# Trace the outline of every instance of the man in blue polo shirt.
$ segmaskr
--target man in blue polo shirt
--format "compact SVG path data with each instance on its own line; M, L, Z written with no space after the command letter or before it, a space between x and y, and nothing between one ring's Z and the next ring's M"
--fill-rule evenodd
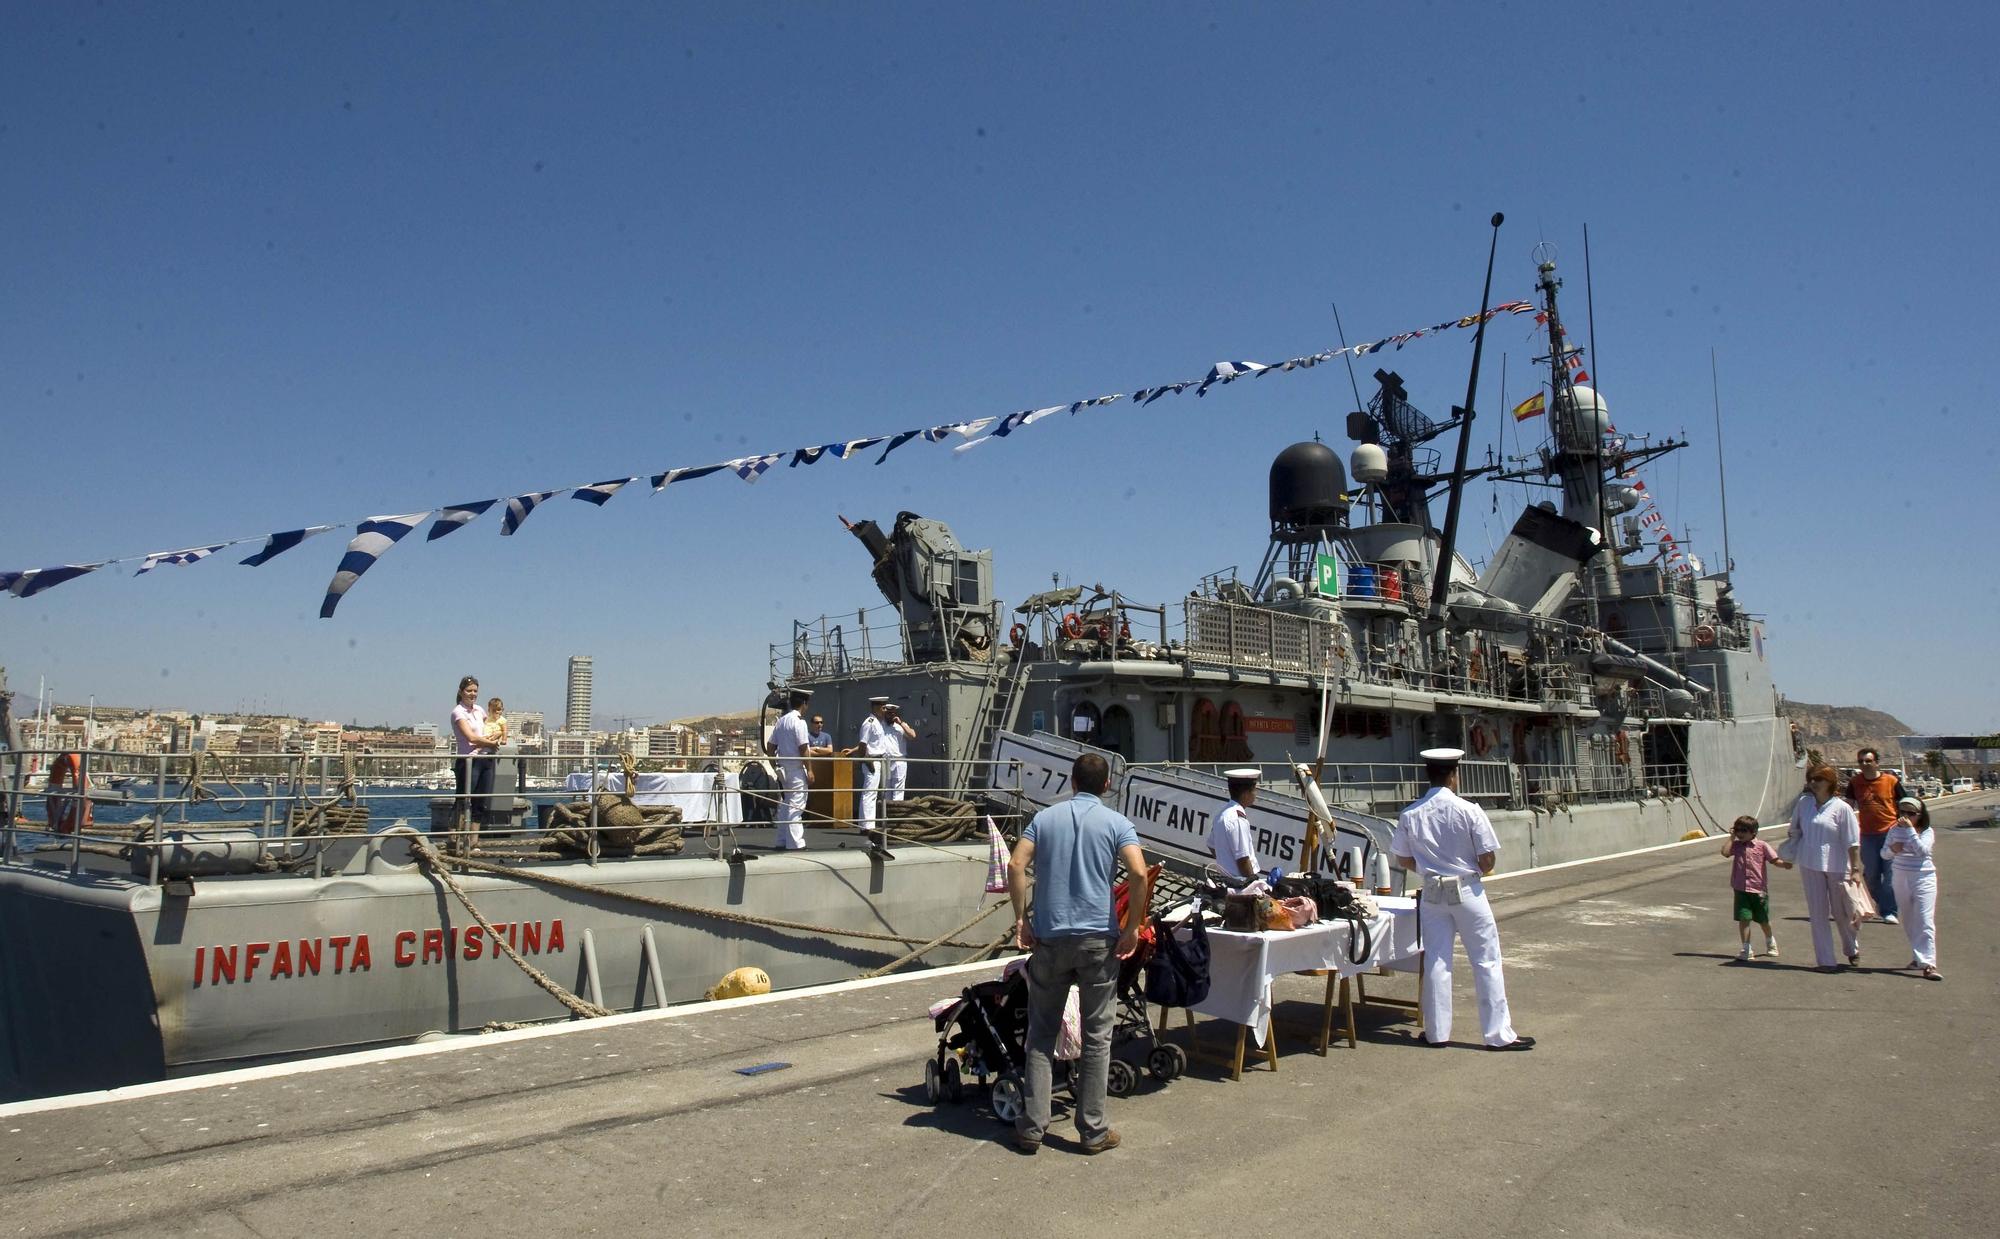
M1146 863L1131 822L1101 802L1110 778L1105 758L1087 753L1077 758L1072 773L1073 798L1040 811L1024 830L1011 858L1008 883L1016 918L1016 944L1032 953L1027 966L1030 1004L1024 1113L1016 1124L1015 1146L1025 1153L1037 1152L1051 1120L1052 1058L1070 985L1078 987L1083 1028L1083 1044L1076 1087L1076 1122L1084 1153L1096 1153L1117 1147L1120 1135L1106 1122L1104 1111L1119 959L1131 957L1147 914L1144 897L1130 899L1122 927L1117 920L1111 888L1116 867L1122 863L1133 891L1144 892ZM1032 916L1028 912L1031 862L1034 868Z

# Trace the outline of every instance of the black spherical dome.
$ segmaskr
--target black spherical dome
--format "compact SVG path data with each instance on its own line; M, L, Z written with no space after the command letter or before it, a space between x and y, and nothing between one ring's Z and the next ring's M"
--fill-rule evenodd
M1279 453L1272 464L1269 477L1270 517L1274 523L1303 526L1333 525L1342 522L1348 507L1345 469L1337 454L1329 446L1317 441L1294 443Z

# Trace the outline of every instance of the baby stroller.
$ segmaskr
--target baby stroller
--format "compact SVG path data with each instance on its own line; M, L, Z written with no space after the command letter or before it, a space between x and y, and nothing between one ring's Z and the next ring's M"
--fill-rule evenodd
M1001 977L968 985L959 997L931 1008L939 1045L923 1071L926 1096L931 1103L963 1101L970 1087L984 1087L991 1081L991 1103L996 1119L1012 1124L1023 1112L1029 997L1025 958L1008 963ZM1143 968L1151 953L1150 925L1133 957L1121 961L1116 986L1117 1011L1107 1075L1107 1093L1119 1097L1129 1096L1137 1087L1141 1066L1163 1084L1184 1074L1188 1061L1181 1047L1155 1041L1144 996ZM1067 1071L1057 1072L1058 1085L1074 1093L1075 1062L1070 1060ZM1122 884L1117 891L1118 913L1123 916L1126 894Z

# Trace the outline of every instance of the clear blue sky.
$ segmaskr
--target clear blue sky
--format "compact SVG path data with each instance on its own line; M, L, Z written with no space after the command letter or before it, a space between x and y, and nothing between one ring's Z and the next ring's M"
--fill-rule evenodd
M1921 729L1999 727L1990 639L2000 584L1977 514L1996 479L1991 50L2000 40L1989 6L1700 5L1632 16L1597 4L1410 4L1356 6L289 6L7 5L0 20L0 398L11 464L0 500L0 569L43 567L422 508L1048 404L1198 375L1217 359L1276 360L1334 345L1333 301L1352 339L1373 338L1475 310L1491 211L1505 211L1494 299L1532 296L1531 246L1560 244L1572 315L1582 314L1582 227L1591 228L1601 388L1621 429L1689 434L1696 446L1650 472L1675 527L1719 559L1709 353L1719 355L1737 572L1746 604L1767 614L1777 677L1795 698L1888 708ZM890 458L625 492L601 510L561 498L505 540L495 514L435 545L406 539L322 622L315 613L348 534L328 534L258 570L222 558L132 578L130 565L0 605L0 661L26 693L46 674L61 698L405 722L442 717L463 672L521 706L559 713L564 657L595 655L599 719L749 707L791 619L877 603L860 550L833 518L920 510L995 552L1002 596L1017 600L1056 572L1168 601L1206 571L1259 558L1269 457L1317 429L1343 448L1348 379L1338 365L1045 423L962 456L918 443ZM1417 404L1442 416L1463 396L1471 333L1414 343L1393 358ZM1479 437L1502 426L1501 354L1517 397L1531 350L1524 318L1490 336ZM1470 507L1474 559L1505 530L1483 494Z

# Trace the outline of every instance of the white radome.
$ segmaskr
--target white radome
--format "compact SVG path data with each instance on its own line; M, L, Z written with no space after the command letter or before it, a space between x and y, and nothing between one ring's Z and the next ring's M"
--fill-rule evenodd
M1572 387L1573 401L1566 399L1561 402L1563 409L1571 424L1579 434L1587 437L1603 435L1610 426L1608 406L1593 388L1583 385L1576 385Z
M1379 445L1363 444L1355 447L1350 460L1350 472L1355 481L1363 483L1375 483L1385 480L1388 474L1388 463L1386 451Z

